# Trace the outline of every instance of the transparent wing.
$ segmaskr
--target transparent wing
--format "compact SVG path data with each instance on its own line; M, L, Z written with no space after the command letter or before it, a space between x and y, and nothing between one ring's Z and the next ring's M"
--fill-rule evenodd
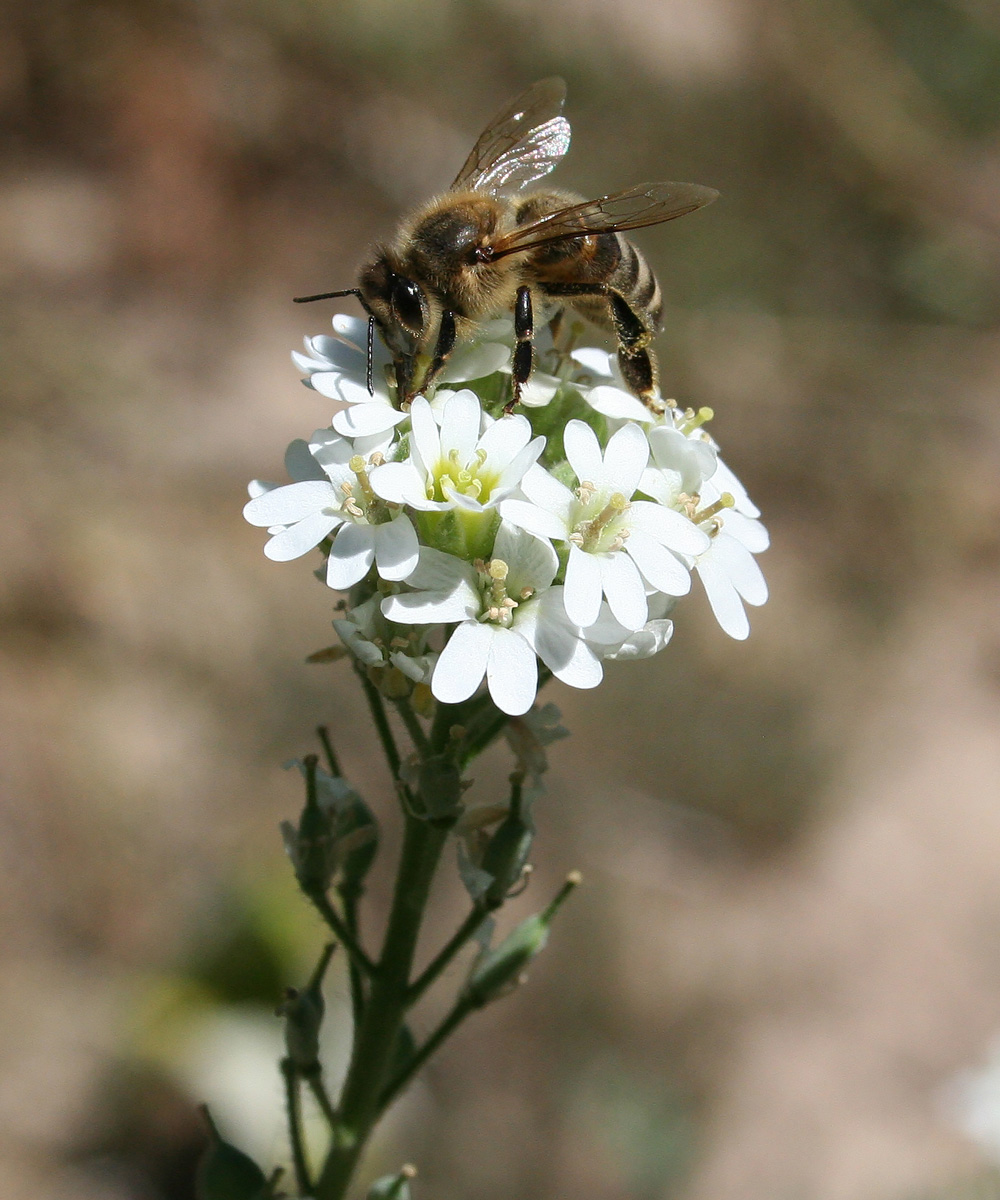
M550 77L535 83L497 114L480 136L452 186L453 190L471 189L497 193L503 189L512 190L523 187L551 171L567 151L570 141L570 124L560 115L565 97L565 83L560 77Z
M558 241L633 229L667 221L687 214L714 201L719 193L710 187L686 183L663 182L640 184L620 193L578 203L559 210L529 224L517 227L491 246L493 259Z

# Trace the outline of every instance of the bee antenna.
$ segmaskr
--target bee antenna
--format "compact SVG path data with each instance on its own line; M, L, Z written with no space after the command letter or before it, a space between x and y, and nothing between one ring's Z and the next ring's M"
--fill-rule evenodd
M375 319L373 315L370 315L368 325L367 350L367 387L370 396L374 396L373 377L373 359L374 349Z
M304 303L333 298L339 298L351 295L360 297L361 293L359 288L352 288L343 290L301 297L293 298L293 302L298 303Z

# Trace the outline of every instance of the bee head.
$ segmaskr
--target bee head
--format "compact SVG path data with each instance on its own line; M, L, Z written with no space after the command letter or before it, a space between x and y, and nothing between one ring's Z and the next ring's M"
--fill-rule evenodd
M360 300L375 320L394 361L400 395L406 397L409 393L417 356L426 343L431 321L431 308L425 288L400 271L385 252L381 252L375 260L361 270L359 281Z

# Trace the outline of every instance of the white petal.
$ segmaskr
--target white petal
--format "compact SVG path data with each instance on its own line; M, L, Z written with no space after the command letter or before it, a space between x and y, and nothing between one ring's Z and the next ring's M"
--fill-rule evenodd
M299 557L315 547L335 528L342 523L342 518L335 514L321 511L309 515L290 527L275 534L265 546L265 556L274 561L289 561Z
M534 652L522 636L513 629L495 628L489 648L486 673L489 690L494 702L500 710L510 715L521 715L529 709L534 701L537 690L537 660Z
M735 510L728 510L718 516L725 533L733 537L753 553L761 553L769 547L770 543L768 532L764 526L757 520L750 518Z
M491 643L493 639L493 627L473 621L466 621L455 629L440 655L433 674L431 690L433 695L443 703L455 704L469 698L477 689L485 676Z
M501 522L494 542L493 557L505 561L510 569L507 581L508 592L515 596L526 587L536 591L548 588L558 569L558 557L548 541L540 539L505 522Z
M367 403L357 404L334 415L332 422L333 429L346 437L365 437L385 433L406 419L406 414L396 410L391 405L377 401Z
M401 513L390 522L372 527L377 570L379 575L386 580L401 581L411 574L418 564L419 547L416 533L408 517Z
M747 602L756 606L762 605L768 599L768 591L765 579L756 561L746 547L724 532L720 532L713 541L711 554L705 555L726 572L734 587Z
M432 591L451 591L463 583L475 592L475 572L470 564L454 555L429 547L421 547L418 565L406 581L411 587Z
M617 649L606 654L605 658L621 661L631 661L651 657L662 650L670 641L673 631L673 622L668 619L658 619L647 622L643 629L635 632L625 639Z
M403 624L450 624L478 617L480 604L478 594L471 596L463 586L453 591L425 591L402 594L385 598L381 606L383 614L388 620Z
M632 498L649 458L649 446L644 431L635 423L627 423L609 439L605 452L603 484L623 493L627 499Z
M533 644L538 655L561 681L576 688L587 689L595 687L601 682L603 671L598 657L582 638L579 629L570 624L563 609L564 599L562 587L549 589L538 601L540 610L535 625Z
M593 347L582 347L571 352L570 357L587 371L594 375L610 379L614 373L611 364L611 357L606 351Z
M760 511L750 499L743 485L728 466L718 457L716 471L711 477L711 483L715 485L720 492L728 492L733 495L736 502L735 509L748 517L755 518L761 516Z
M596 411L608 417L649 423L654 420L654 414L634 396L619 388L608 385L601 385L584 392L585 401Z
M553 538L559 540L565 540L567 533L565 525L557 516L533 504L515 499L505 499L499 506L498 511L503 519L539 538Z
M514 415L495 421L486 429L478 440L478 448L486 453L489 464L497 470L502 471L520 454L530 441L532 432L531 425L524 416Z
M424 478L412 462L394 462L384 464L373 469L369 477L372 488L382 499L423 509L427 501Z
M668 550L655 540L638 530L634 530L625 545L625 549L650 585L659 591L671 596L686 595L690 589L690 575L685 566Z
M711 607L719 624L724 631L736 640L745 640L749 634L749 623L739 595L726 573L717 564L712 562L712 555L707 555L697 564L696 569L704 587Z
M533 440L521 450L504 469L493 492L509 491L518 485L529 468L534 465L545 447L546 440L544 436L539 436Z
M277 524L290 524L326 508L338 509L340 505L334 489L330 483L324 480L310 480L283 486L267 492L249 501L244 508L243 515L248 522L254 525L267 527Z
M648 614L644 583L636 566L623 551L593 556L599 564L603 589L614 617L629 630L639 630L646 622Z
M456 393L447 404L440 429L440 458L449 459L454 451L457 455L458 462L464 466L472 459L479 439L482 419L482 408L478 397L470 390L463 390ZM437 460L424 458L425 463L432 467ZM424 445L421 441L420 448L423 456Z
M511 350L508 346L492 342L475 343L466 342L459 345L450 357L441 375L442 381L459 382L479 379L499 371L511 356Z
M521 489L531 502L539 507L556 515L564 525L564 535L567 530L574 499L573 493L543 467L536 464L527 471L521 481Z
M440 461L442 452L440 431L427 399L418 395L413 401L410 409L411 427L411 455L418 470L426 477L432 474ZM449 408L452 402L461 394L457 394L449 402Z
M564 448L567 459L580 482L589 482L599 485L604 475L603 460L599 443L596 435L591 427L581 420L574 419L568 422L564 431Z
M564 601L566 612L573 624L585 628L596 621L600 611L602 588L601 568L596 556L585 552L575 545L571 545L566 570L564 594Z
M285 468L290 478L296 481L321 480L325 478L322 467L313 455L309 444L303 439L295 439L288 446L285 456Z
M522 387L520 394L520 404L525 408L542 407L550 403L560 386L561 382L557 377L535 371Z
M665 546L680 553L695 554L704 553L710 543L709 536L684 515L664 506L647 501L634 501L628 511L628 523L632 529L640 530Z
M336 590L346 590L362 579L368 572L374 560L374 539L371 527L347 523L341 527L331 549L327 567L327 585Z

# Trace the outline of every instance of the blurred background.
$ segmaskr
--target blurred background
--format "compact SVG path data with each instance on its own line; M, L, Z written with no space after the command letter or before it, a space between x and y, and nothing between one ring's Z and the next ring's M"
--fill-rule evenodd
M250 0L10 0L0 11L0 378L3 430L0 884L0 1187L6 1200L188 1200L202 1133L193 1105L207 1098L228 1135L268 1163L285 1158L273 1007L283 984L304 981L324 934L296 895L275 827L299 809L299 779L280 764L313 748L311 728L328 721L351 779L390 820L393 802L348 668L303 663L329 640L330 597L304 566L271 565L240 513L249 477L281 479L284 444L330 420L328 403L299 385L288 352L328 326L330 306L293 307L290 296L350 286L361 254L409 206L450 181L485 121L520 88L548 73L567 77L574 145L554 182L595 195L658 177L713 184L724 199L697 217L637 234L669 298L660 350L666 394L717 410L713 432L762 509L774 543L762 563L773 591L746 644L728 641L698 595L682 603L675 642L655 661L613 667L598 692L550 691L574 737L553 747L531 889L504 920L535 910L571 867L586 877L526 987L464 1027L396 1110L372 1149L367 1175L418 1163L417 1197L446 1200L934 1200L1000 1197L1000 351L1000 11L992 0ZM330 980L329 1062L343 1058L346 982L337 963ZM465 912L456 879L437 895L428 947ZM374 880L370 929L384 904L385 864Z

